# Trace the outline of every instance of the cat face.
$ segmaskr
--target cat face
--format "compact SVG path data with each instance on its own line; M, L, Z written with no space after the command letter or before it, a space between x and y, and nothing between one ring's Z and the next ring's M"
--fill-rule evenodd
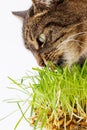
M71 66L72 64L76 62L77 63L83 64L87 56L87 0L40 0L33 0L33 4L32 6L27 12L24 18L23 31L23 36L26 47L32 52L35 57L37 61L37 62L40 66L47 65L48 61L50 61L59 66L64 66L67 64Z

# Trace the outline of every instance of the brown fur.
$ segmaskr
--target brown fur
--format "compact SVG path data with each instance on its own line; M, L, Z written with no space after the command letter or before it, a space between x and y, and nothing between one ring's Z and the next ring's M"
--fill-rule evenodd
M27 48L32 52L36 59L39 65L44 66L42 65L47 65L48 61L52 61L54 64L63 66L67 64L71 65L70 66L74 63L78 63L83 64L87 56L87 0L41 0L33 0L33 4L26 14L23 25L23 37ZM46 40L45 43L40 43L38 37L39 39L40 34L44 34L46 36Z

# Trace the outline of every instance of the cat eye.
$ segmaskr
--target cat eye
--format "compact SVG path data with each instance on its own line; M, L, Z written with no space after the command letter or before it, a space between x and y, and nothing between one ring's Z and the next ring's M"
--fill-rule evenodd
M39 44L39 46L43 46L41 45L44 44L46 41L46 36L44 34L40 34L37 40Z

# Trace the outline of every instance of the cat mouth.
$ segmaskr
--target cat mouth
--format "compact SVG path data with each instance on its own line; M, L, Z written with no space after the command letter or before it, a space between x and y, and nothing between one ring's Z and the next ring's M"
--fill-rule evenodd
M63 66L65 61L64 60L62 57L58 59L56 65L59 66Z

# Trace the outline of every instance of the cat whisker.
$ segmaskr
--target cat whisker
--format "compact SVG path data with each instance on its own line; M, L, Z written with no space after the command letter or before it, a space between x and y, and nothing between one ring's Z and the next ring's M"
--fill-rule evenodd
M79 43L84 44L86 43L79 40L72 39L72 41L78 42L76 43L80 46L78 47L84 48L84 47L80 45L81 44Z
M82 33L78 33L74 35L69 37L62 42L60 42L62 43L57 46L57 51L63 48L62 47L62 46L67 43L73 41L77 42L80 47L82 48L82 46L78 43L84 43L82 44L86 43L79 40L75 40L74 37L75 39L78 35L85 34L87 33L87 32L84 33L83 31ZM73 44L72 42L71 46ZM75 43L74 45L76 45Z
M87 20L83 21L72 26L75 27L76 27L82 24L83 24L87 23Z
M80 32L73 35L69 37L70 39L75 38L77 38L79 34L80 35L86 35L87 33L87 31L83 31L85 32Z

